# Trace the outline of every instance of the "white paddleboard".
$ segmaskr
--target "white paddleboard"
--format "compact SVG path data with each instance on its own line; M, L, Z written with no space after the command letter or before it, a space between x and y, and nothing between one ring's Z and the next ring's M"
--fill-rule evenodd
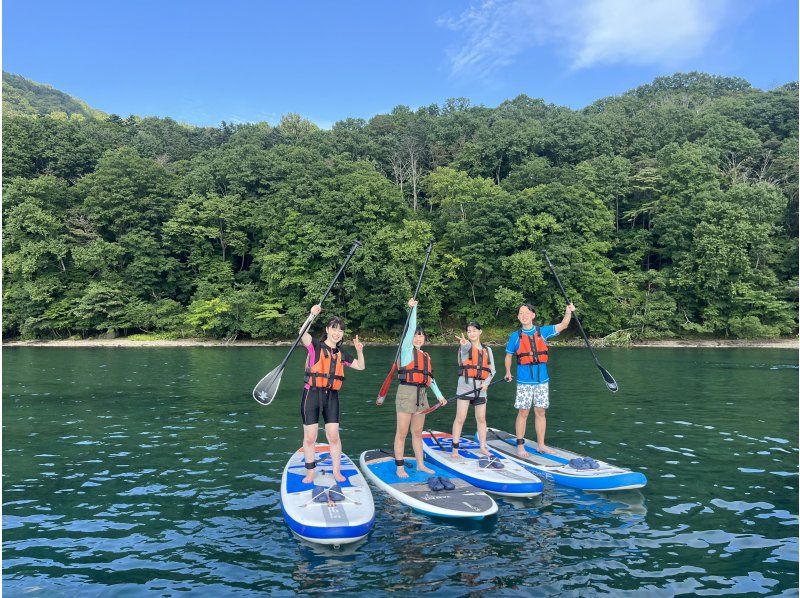
M397 476L394 456L378 450L370 450L361 454L360 463L365 475L378 487L400 502L423 514L448 518L482 519L497 512L498 508L494 500L487 494L463 480L450 474L432 463L426 464L434 473L420 472L416 466L416 460L412 458L405 458L407 478ZM432 476L440 476L446 478L456 487L452 490L431 490L427 480Z
M281 485L281 506L285 521L294 534L307 541L320 544L337 545L352 543L366 537L374 525L375 517L373 498L367 482L355 464L345 455L341 455L341 473L347 480L338 483L343 499L330 506L325 502L315 502L313 496L315 487L329 488L337 483L333 477L332 463L328 444L316 444L317 464L314 481L306 484L302 481L307 472L302 448L293 454L284 469Z
M483 456L479 451L480 444L464 437L459 440L459 457L454 457L452 453L452 436L447 433L432 431L423 433L423 448L426 460L459 477L482 490L503 496L530 497L541 494L544 485L537 476L521 465L509 459L501 453L490 449L493 461L502 466L497 468L480 463Z

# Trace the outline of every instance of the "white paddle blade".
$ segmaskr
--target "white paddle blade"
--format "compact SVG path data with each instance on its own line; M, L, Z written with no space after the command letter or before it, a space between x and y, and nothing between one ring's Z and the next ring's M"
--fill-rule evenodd
M253 398L262 405L267 406L272 402L276 395L281 381L282 373L282 368L276 368L262 378L253 390Z

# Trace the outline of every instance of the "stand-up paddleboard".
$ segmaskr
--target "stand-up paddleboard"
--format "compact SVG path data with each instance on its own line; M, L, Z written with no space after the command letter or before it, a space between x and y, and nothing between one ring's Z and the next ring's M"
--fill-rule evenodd
M375 519L373 498L367 482L353 462L345 455L341 455L341 472L347 481L337 483L333 477L332 462L327 444L316 444L317 464L314 481L306 484L302 481L307 472L302 448L294 453L284 469L281 485L281 506L285 521L294 534L307 541L321 544L338 545L355 542L365 537L373 527ZM314 498L321 493L323 501L319 502ZM328 499L332 501L329 506Z
M527 468L534 473L555 483L569 487L588 490L605 491L635 489L644 487L647 482L646 477L641 473L636 472L601 461L595 461L596 467L591 467L586 457L564 450L550 447L554 454L546 454L538 451L536 443L525 438L524 448L531 456L523 458L516 454L516 436L493 428L488 428L487 437L487 445Z
M507 458L501 452L491 451L492 457L489 461L479 452L480 446L477 442L464 438L459 441L460 457L454 458L452 454L452 435L434 431L423 433L423 449L426 459L441 468L459 477L482 490L505 496L528 497L539 495L544 487L542 481L526 468Z
M403 478L397 476L394 456L379 450L369 450L361 454L360 463L365 474L377 487L383 490L400 502L425 515L452 518L482 519L497 512L498 506L491 497L465 481L450 474L432 463L427 465L435 472L431 474L417 470L415 459L406 457L404 466L409 477ZM447 479L455 488L451 490L432 490L428 482L429 478L440 476Z

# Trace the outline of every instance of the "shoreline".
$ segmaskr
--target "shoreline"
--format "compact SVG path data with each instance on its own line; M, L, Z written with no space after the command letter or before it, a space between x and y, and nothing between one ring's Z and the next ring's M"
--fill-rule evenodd
M168 348L191 347L281 347L290 346L294 341L241 340L228 342L221 340L197 339L192 338L171 340L132 340L124 338L115 339L45 340L35 340L25 341L21 340L3 341L2 348L27 347L75 348ZM797 338L784 338L780 339L681 339L634 341L620 348L656 347L669 348L761 348L798 350L800 346ZM552 344L557 347L584 346L578 338L564 342ZM394 347L397 343L373 342L364 342L365 346L379 346ZM451 346L431 343L427 346ZM499 346L495 343L486 342L490 346Z

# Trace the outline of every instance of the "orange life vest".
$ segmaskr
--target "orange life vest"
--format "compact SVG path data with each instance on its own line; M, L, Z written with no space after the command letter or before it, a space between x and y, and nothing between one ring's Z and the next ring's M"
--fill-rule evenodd
M518 364L525 365L547 363L548 359L548 347L543 338L539 332L538 328L535 327L533 337L520 330L520 337L519 346L516 353Z
M335 353L323 343L321 343L321 352L318 360L310 367L306 367L305 374L305 381L310 387L334 390L339 390L345 378L343 363L341 357L341 352L337 350Z
M459 368L459 374L464 376L465 381L471 379L484 380L488 378L491 374L489 353L486 347L482 346L480 351L473 346L470 349L469 358L461 362L461 349L458 354L460 363Z
M430 387L433 377L433 373L429 354L414 347L412 361L405 366L398 369L401 384Z

